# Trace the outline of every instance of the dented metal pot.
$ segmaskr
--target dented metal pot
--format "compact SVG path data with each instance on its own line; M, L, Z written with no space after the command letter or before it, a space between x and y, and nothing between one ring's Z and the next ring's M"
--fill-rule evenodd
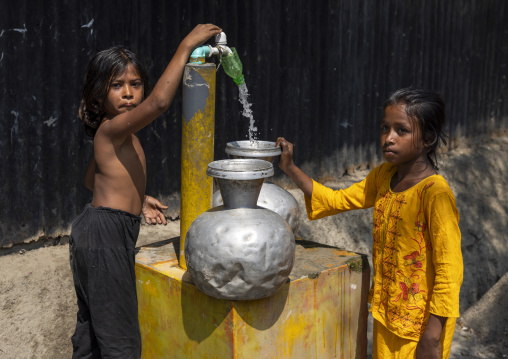
M299 226L299 221L300 211L298 203L292 194L279 186L272 183L268 183L264 182L261 188L257 202L257 205L271 210L278 214L287 222L295 234ZM222 195L220 191L216 191L213 195L212 203L212 207L215 207L223 205Z
M216 178L224 199L224 205L213 208L197 217L186 234L185 253L187 268L199 290L215 298L235 300L246 300L263 298L272 295L285 283L293 267L295 251L294 235L288 224L282 217L270 210L255 205L264 179L273 175L273 165L267 161L251 159L234 159L213 162L209 164L207 174Z
M263 184L258 198L257 205L271 210L275 212L285 219L295 234L299 226L300 209L298 203L292 194L279 186L265 181ZM251 140L245 140L243 141L235 141L227 143L225 152L232 158L239 159L262 159L273 163L274 158L281 154L281 147L275 147L276 142ZM213 196L212 206L215 207L223 204L220 191L216 191Z

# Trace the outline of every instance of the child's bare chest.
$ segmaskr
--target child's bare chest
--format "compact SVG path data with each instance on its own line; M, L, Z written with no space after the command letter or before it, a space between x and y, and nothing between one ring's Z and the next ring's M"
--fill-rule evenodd
M123 183L132 182L137 189L143 188L146 180L146 162L144 152L139 140L135 135L131 135L121 143L108 145L101 147L102 142L96 143L96 160L99 168L99 172L106 178Z
M131 167L134 166L143 168L143 172L145 172L146 162L144 151L139 140L135 135L131 135L130 138L126 139L124 143L117 150L118 159L127 167Z

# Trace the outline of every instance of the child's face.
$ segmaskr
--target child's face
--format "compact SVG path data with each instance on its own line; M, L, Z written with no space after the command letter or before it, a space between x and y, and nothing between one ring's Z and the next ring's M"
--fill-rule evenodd
M425 160L425 148L417 122L410 120L405 111L405 105L395 105L393 106L387 106L384 111L384 116L381 122L380 141L383 154L387 162L397 165L411 163L422 158Z
M143 99L143 84L134 67L130 63L126 68L113 79L110 86L107 97L104 103L104 108L106 113L110 118L120 114L131 110L141 103Z

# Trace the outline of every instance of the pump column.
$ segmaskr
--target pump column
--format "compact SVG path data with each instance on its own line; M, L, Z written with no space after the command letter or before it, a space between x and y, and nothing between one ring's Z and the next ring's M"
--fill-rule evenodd
M212 178L206 175L207 164L214 160L214 127L216 80L216 66L212 63L189 63L185 66L183 80L183 101L182 134L181 179L180 236L180 247L179 264L181 268L187 269L184 251L186 233L191 224L197 216L211 208L212 204L213 185Z

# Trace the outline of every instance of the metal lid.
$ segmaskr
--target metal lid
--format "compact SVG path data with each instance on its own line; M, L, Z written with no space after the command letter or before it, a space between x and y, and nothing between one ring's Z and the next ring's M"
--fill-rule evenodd
M230 159L226 160L221 160L208 163L206 174L212 177L236 180L250 180L270 177L274 175L273 165L268 161L256 159Z
M249 140L245 140L241 141L236 141L227 143L225 152L229 155L233 156L250 157L254 157L258 158L263 157L270 157L279 156L282 151L281 147L276 147L274 142L267 141Z

